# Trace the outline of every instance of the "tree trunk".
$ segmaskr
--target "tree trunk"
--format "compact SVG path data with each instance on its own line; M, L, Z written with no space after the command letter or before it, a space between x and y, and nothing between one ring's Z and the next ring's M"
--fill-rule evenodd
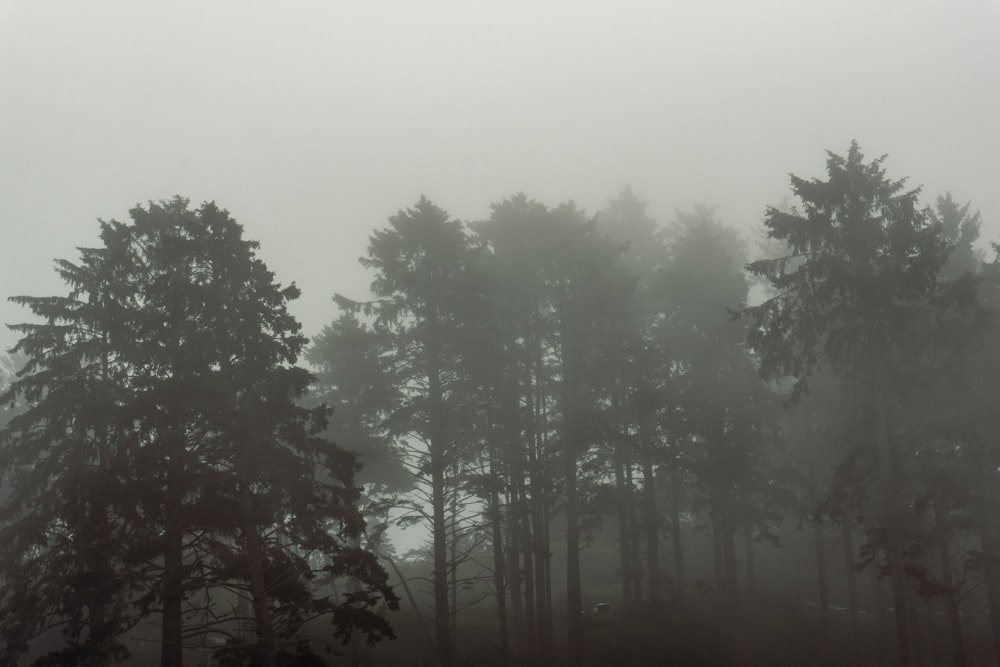
M861 653L857 581L855 566L855 556L853 544L853 525L849 517L845 517L842 526L842 538L844 551L845 569L850 616L852 663L857 666L861 664Z
M631 561L630 572L633 586L632 597L634 603L642 603L644 595L642 580L643 573L642 569L640 541L641 523L637 515L635 487L633 476L633 466L630 454L626 450L626 501L628 516L629 534L631 541L630 549Z
M458 573L459 521L457 501L457 494L451 494L450 510L451 518L450 522L449 559L448 563L450 588L450 605L449 624L451 637L455 637L457 632L458 590Z
M727 626L733 645L735 658L735 642L739 632L738 569L736 555L735 536L736 530L732 499L726 493L723 498L721 522L723 538L725 595L726 599Z
M888 625L887 606L885 595L884 587L878 565L873 563L869 568L873 610L875 615L877 632L880 639L888 637ZM870 533L872 528L865 528Z
M264 573L265 567L265 557L256 522L251 493L248 454L242 451L237 458L242 528L247 559L250 590L254 615L257 644L255 664L265 667L274 667L276 658L276 641L268 601L268 595Z
M626 485L623 436L617 437L614 453L614 465L616 485L616 500L618 519L619 565L620 563L622 606L631 606L633 600L632 575L633 560L631 550L632 545L627 498L628 489Z
M744 547L746 575L746 594L748 598L753 595L755 588L754 546L753 533L753 527L749 524L744 525Z
M445 443L443 433L443 393L440 374L440 354L436 329L436 320L431 316L429 323L430 332L427 344L428 404L429 438L428 448L431 477L431 504L433 559L432 583L435 606L435 648L439 663L450 666L452 659L451 615L449 600L448 561L447 498L445 473L447 468Z
M393 559L383 554L376 554L381 558L387 561L399 580L410 603L415 615L422 634L429 645L433 642L419 607L406 579L398 568Z
M682 537L681 510L680 512L681 498L680 474L675 470L671 477L671 528L675 565L676 590L678 599L683 602L685 595L685 567Z
M538 571L536 579L536 598L538 606L538 654L541 664L550 665L554 663L554 640L551 561L550 538L550 508L547 492L542 488L539 503L539 525L537 529L536 560Z
M941 567L942 583L948 592L945 600L952 640L952 646L955 667L964 667L968 664L962 632L960 611L958 603L958 596L955 584L953 566L949 542L949 533L944 511L937 502L933 508L938 551Z
M656 506L656 487L651 448L651 444L644 438L642 467L644 482L643 497L646 538L646 555L648 575L648 586L651 606L655 609L659 604L662 584L660 579L659 560L659 518Z
M816 513L819 502L818 488L814 466L810 463L808 473L809 496L811 508L811 520L816 554L821 635L824 652L828 655L831 643L828 572L824 528L822 518ZM811 437L810 424L807 419L806 430L806 439Z
M887 552L895 611L897 651L900 664L910 667L921 664L911 622L913 615L906 580L903 537L900 524L903 514L903 501L900 488L892 465L888 419L887 388L884 369L879 369L874 398L876 421L876 443L880 483L885 514L885 525L887 540Z
M1000 565L997 561L1000 557L1000 542L997 538L996 531L991 527L983 527L980 531L981 550L984 556L984 570L988 604L989 608L989 621L992 632L995 655L998 664L1000 664Z
M582 661L582 597L580 575L579 535L578 516L578 502L576 484L577 464L575 442L568 432L564 447L564 466L566 493L566 543L567 553L566 586L567 641L568 665L579 665Z
M529 449L531 460L531 546L535 568L536 642L532 649L537 664L552 665L554 658L551 576L551 560L549 534L549 475L546 456L548 440L546 427L547 415L543 377L541 371L543 354L540 344L535 344L533 360L529 364L529 377L527 384L531 407ZM539 372L533 372L531 368L537 368Z
M522 549L520 524L517 518L519 501L515 474L512 472L508 487L508 504L509 510L507 526L508 538L507 558L508 586L510 593L515 648L518 654L524 655L525 647L525 624L521 585L520 553Z
M180 480L182 476L181 463L175 457L171 457L167 474L167 484L166 505L164 509L165 524L164 545L164 569L161 592L163 603L163 621L161 631L161 667L181 667L183 663L183 633L182 604L184 592L183 555L183 532L180 518L182 510L182 492L180 486Z
M523 510L519 512L518 524L524 537L521 546L521 553L524 564L525 637L526 645L531 651L535 650L537 631L537 618L539 603L536 594L537 562L534 556L530 532L530 526L527 515ZM523 478L519 483L519 493L523 497L525 493Z
M817 568L817 578L819 601L819 612L822 642L824 651L828 653L830 646L830 616L827 561L825 539L822 521L814 517L811 522L813 529Z
M523 548L521 541L522 536L520 516L523 503L522 492L518 482L524 475L520 465L520 454L511 441L512 433L508 432L508 454L510 475L507 486L507 587L510 592L511 622L514 628L514 646L518 656L524 657L525 649L525 631L524 604L521 595L521 552ZM504 419L511 419L511 415L507 414Z

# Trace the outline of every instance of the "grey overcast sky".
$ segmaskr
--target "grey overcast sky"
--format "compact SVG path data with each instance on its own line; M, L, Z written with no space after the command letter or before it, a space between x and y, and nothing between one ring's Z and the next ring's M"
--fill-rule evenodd
M843 153L855 137L870 158L888 152L888 173L924 187L926 202L948 189L983 212L985 239L1000 241L1000 0L933 0L473 1L63 0L0 0L0 295L64 293L51 259L76 257L75 246L96 244L97 217L125 220L132 205L182 194L196 203L213 199L240 221L282 283L296 281L305 293L293 309L311 337L334 316L333 292L363 297L369 279L357 263L371 231L424 193L461 220L486 217L489 203L520 191L551 205L571 197L592 212L630 183L661 221L699 201L716 206L725 222L747 229L788 192L787 173L822 177L826 148ZM0 323L30 320L27 311L3 301ZM3 330L0 343L6 349L16 338Z

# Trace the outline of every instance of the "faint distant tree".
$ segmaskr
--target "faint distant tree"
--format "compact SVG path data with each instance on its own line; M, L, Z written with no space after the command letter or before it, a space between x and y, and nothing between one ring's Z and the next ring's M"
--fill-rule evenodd
M663 315L657 290L659 279L657 274L669 259L663 233L647 212L648 204L627 187L598 215L598 228L621 246L621 264L634 286L628 297L623 317L616 319L617 333L610 338L614 348L608 374L609 382L618 382L616 395L612 400L619 405L615 462L620 533L619 547L622 555L623 602L640 599L645 589L653 606L657 606L663 585L660 577L659 534L662 522L658 507L656 468L669 459L662 446L664 438L661 415L667 406L670 382L670 349L658 332ZM632 459L641 476L641 519L636 515L632 492ZM644 586L639 583L639 551L644 551L648 581ZM641 532L645 537L644 549L639 549Z
M371 237L367 254L360 262L375 273L370 287L375 300L364 307L373 318L377 334L385 337L387 371L402 388L400 400L391 417L393 434L414 444L408 463L429 494L436 652L443 663L452 662L454 643L451 631L450 567L448 511L457 488L456 470L462 459L462 420L470 415L466 360L474 347L475 333L483 301L481 283L474 266L468 239L460 222L451 220L447 213L424 197L416 205L389 218L389 227L375 232ZM337 301L346 309L362 307L340 296Z
M744 270L745 251L736 231L721 224L709 208L699 207L692 213L679 212L676 224L668 230L669 260L659 274L659 292L665 316L662 333L669 341L676 397L680 412L678 435L686 444L677 450L678 462L698 483L708 503L712 529L716 578L722 597L724 614L723 627L728 642L736 635L738 601L736 536L746 527L751 531L765 527L760 506L753 503L766 487L757 473L770 432L771 394L757 377L755 367L745 348L746 327L732 320L728 309L746 300L749 286Z

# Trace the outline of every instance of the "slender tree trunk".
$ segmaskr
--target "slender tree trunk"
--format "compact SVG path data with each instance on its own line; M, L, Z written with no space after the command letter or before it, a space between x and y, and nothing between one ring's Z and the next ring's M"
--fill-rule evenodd
M451 663L450 604L449 597L446 508L444 471L442 466L432 463L432 517L434 570L432 574L435 605L435 638L436 652L441 663L447 665Z
M443 394L440 363L441 357L437 335L436 319L433 315L429 320L429 333L426 352L428 381L429 463L431 478L431 506L433 557L433 571L432 576L435 607L435 645L438 662L443 665L450 665L452 661L451 619L449 593L448 547L446 475L446 450L443 433Z
M564 463L566 502L566 540L567 556L566 579L567 647L569 665L579 665L582 660L582 620L581 615L583 610L580 577L579 533L578 518L578 503L576 483L577 465L573 436L568 433L564 446Z
M583 659L582 597L580 573L580 535L578 513L577 467L578 461L577 457L579 432L577 425L577 390L575 373L577 361L569 337L569 322L565 320L562 338L562 439L563 469L565 485L566 543L566 603L567 625L567 664L573 667L581 664Z
M521 585L521 573L520 556L522 548L521 543L521 527L517 517L520 500L516 482L516 473L512 472L508 486L508 506L509 510L507 523L508 545L506 556L508 577L507 583L510 594L515 650L519 655L523 655L525 651L525 637L524 614Z
M552 665L555 661L555 640L553 610L552 571L551 540L551 506L546 495L543 507L543 524L544 528L543 547L545 554L544 560L545 600L544 607L546 616L542 620L544 627L544 635L541 639L541 653L543 664Z
M163 603L163 622L161 630L161 667L181 667L183 663L183 633L182 604L184 592L183 555L183 534L181 522L182 500L180 481L182 474L179 461L173 456L169 462L170 468L167 473L167 491L164 511L165 523L164 546L164 569L161 592Z
M726 492L723 498L721 521L723 538L724 568L727 623L729 633L735 650L735 642L739 632L738 570L736 555L735 537L736 529L732 500Z
M254 615L257 645L256 654L256 663L262 667L274 667L276 658L276 641L268 601L268 594L264 575L265 563L264 553L257 526L250 487L249 463L247 453L240 453L237 458L242 528L247 559L250 590Z
M635 603L641 603L643 599L642 570L640 541L641 523L637 515L634 489L633 468L631 456L626 449L627 464L626 471L626 501L628 515L629 535L631 541L630 548L631 564L630 571L633 587L632 598Z
M949 536L945 513L939 505L935 504L933 508L938 551L941 565L942 583L948 592L945 601L952 640L952 647L955 667L965 667L968 663L962 632L960 611L955 583Z
M647 541L646 549L650 603L654 609L659 605L662 586L659 567L659 518L656 506L656 484L650 443L644 442L642 463L644 483L643 496L645 527Z
M875 615L877 632L880 639L888 638L888 623L887 604L884 587L878 565L874 562L869 568L873 610ZM872 527L866 527L866 531L871 535ZM869 541L875 538L869 537Z
M815 511L819 503L818 490L814 466L810 463L808 473L809 497L812 510L811 523L813 532L816 555L820 624L824 651L828 654L831 645L828 576L828 570L824 527L822 519ZM806 439L811 438L811 428L807 420L806 431Z
M749 524L744 525L744 547L746 575L746 593L748 598L754 594L755 588L754 542L753 537L753 527Z
M906 579L903 537L900 524L903 514L903 501L900 488L892 465L888 419L887 386L884 369L879 367L874 399L876 422L876 442L879 470L880 483L885 513L885 524L887 539L887 551L895 610L897 649L900 664L909 667L919 665L922 661L918 655L917 642L911 622L913 615Z
M861 653L857 580L855 566L855 556L853 542L853 525L850 517L845 517L842 526L842 538L844 550L845 570L850 616L852 663L857 666L861 664Z
M1000 565L997 561L1000 557L1000 541L997 537L996 530L991 527L983 527L980 531L981 548L984 555L984 568L987 597L987 601L989 608L989 621L992 632L995 655L998 664L1000 664Z
M527 384L531 401L531 430L529 448L532 463L531 480L531 498L532 547L535 565L536 645L532 647L538 664L551 665L554 660L554 645L552 607L551 562L549 527L548 463L547 458L548 432L547 427L548 417L546 407L542 356L543 352L538 342L533 346L534 354L529 364L529 378Z
M618 519L619 564L620 562L622 604L627 607L633 603L632 572L633 560L631 551L632 541L630 537L630 515L628 509L627 496L628 490L626 484L625 469L622 436L617 439L614 455L614 465L616 485L616 500Z
M680 507L681 503L681 481L680 474L675 470L671 477L671 529L674 553L676 588L678 599L683 602L685 595L685 565L683 549L681 515Z
M428 645L432 644L431 636L424 621L423 615L417 602L407 581L392 558L382 554L378 554L380 558L386 560L399 580L410 603L415 615L422 634L427 641Z
M457 502L457 494L451 494L450 513L451 517L450 524L449 557L450 607L450 627L451 637L457 636L458 588L458 555L459 539L458 526L459 522Z
M717 496L717 492L714 492L711 502L712 507L711 516L713 543L713 557L714 573L718 594L720 597L720 607L724 602L725 580L724 557L721 513Z
M521 547L521 552L524 564L525 633L526 646L533 652L535 651L537 632L537 616L540 604L536 595L537 561L534 554L530 532L530 523L526 512L522 511L519 515L518 522L524 536ZM519 483L519 491L523 498L526 492L522 478Z
M824 530L822 521L816 517L811 520L813 531L817 568L817 580L819 599L819 611L821 632L824 649L828 651L830 646L830 609L828 581L828 570Z

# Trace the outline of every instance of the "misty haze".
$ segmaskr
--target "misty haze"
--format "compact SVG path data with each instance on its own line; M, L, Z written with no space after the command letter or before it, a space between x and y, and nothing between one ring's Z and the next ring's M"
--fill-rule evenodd
M0 665L498 666L699 665L1000 665L1000 174L1000 3L917 0L647 2L247 1L0 3L0 286Z

